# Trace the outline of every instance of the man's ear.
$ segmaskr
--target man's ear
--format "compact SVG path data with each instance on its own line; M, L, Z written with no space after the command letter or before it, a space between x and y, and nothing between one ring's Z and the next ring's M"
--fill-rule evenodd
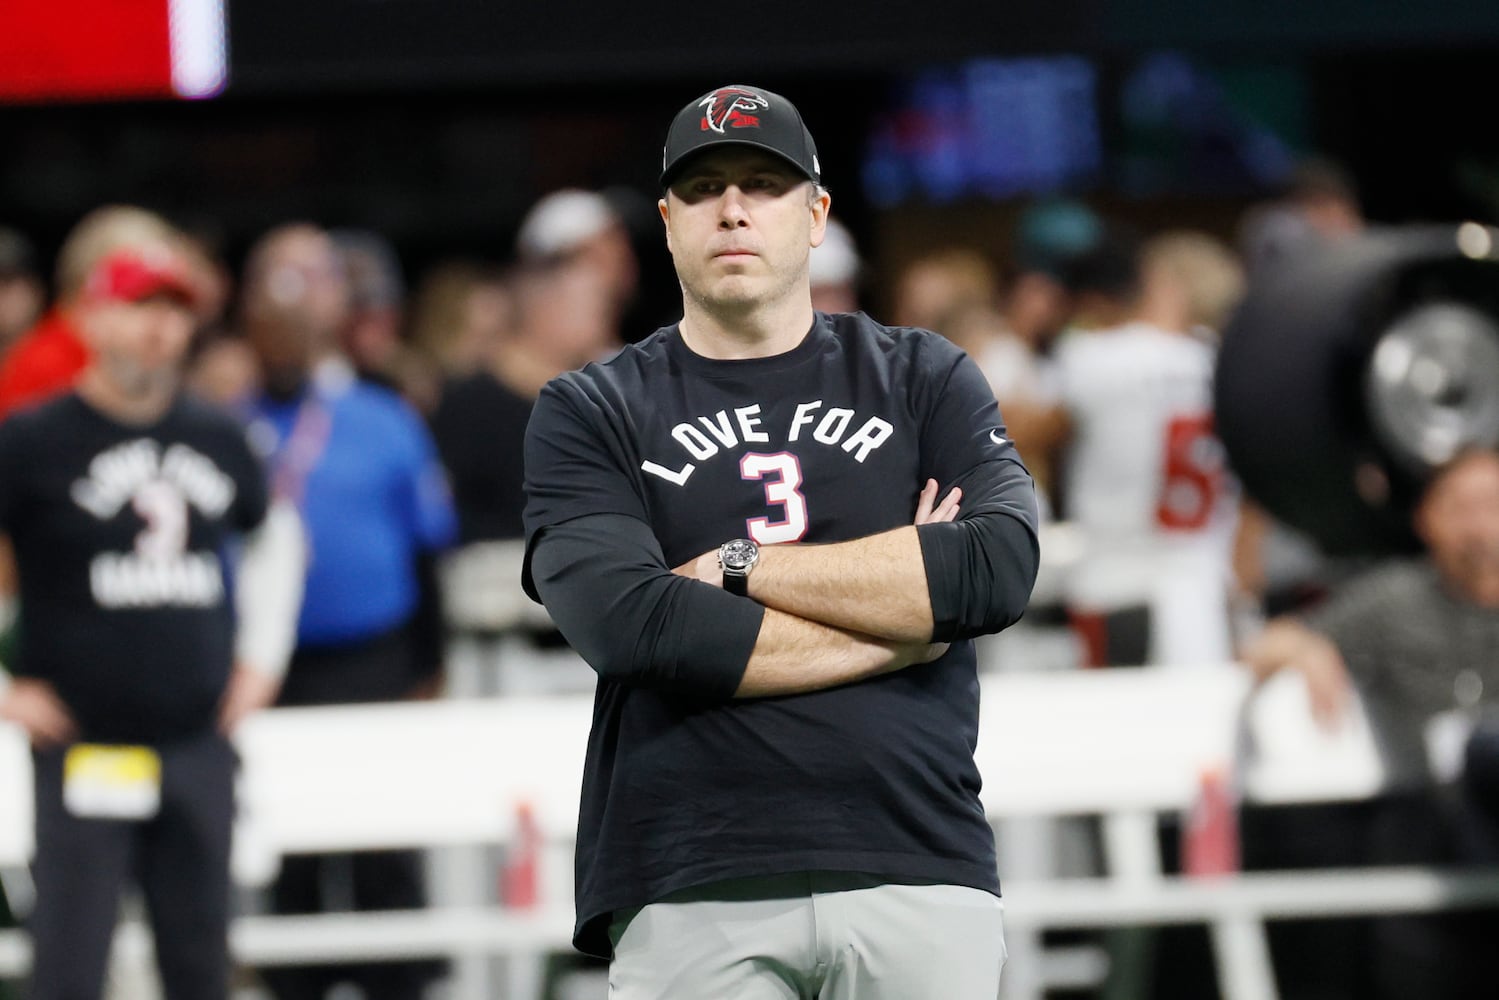
M669 207L667 197L663 195L658 201L658 211L662 220L666 238L667 248L670 253L671 248L671 240L669 222Z
M811 217L810 247L819 247L825 238L831 203L831 196L827 191L823 190L816 194L810 205Z

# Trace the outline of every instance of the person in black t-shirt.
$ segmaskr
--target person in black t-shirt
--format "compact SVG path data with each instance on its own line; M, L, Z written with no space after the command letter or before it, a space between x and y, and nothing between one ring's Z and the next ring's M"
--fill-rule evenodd
M179 369L192 333L194 286L179 257L163 245L107 254L90 275L77 315L92 358L75 391L0 423L0 529L11 533L19 572L22 622L13 679L0 693L0 717L22 726L34 746L37 899L29 924L34 944L30 997L72 1000L100 996L121 887L133 875L145 891L166 996L204 1000L228 995L229 846L236 758L227 736L243 717L274 698L292 643L303 556L295 512L268 509L266 480L239 427L228 417L178 394ZM232 605L225 571L230 542L247 534Z
M823 237L830 204L813 141L791 103L757 87L724 87L686 105L666 140L660 211L683 292L684 318L607 361L551 381L538 400L526 435L527 551L522 582L599 676L578 827L576 947L611 959L611 996L622 999L768 996L994 998L1005 955L993 839L977 793L978 684L972 638L1012 624L1026 604L1038 565L1035 493L977 365L930 331L885 327L862 315L815 313L809 296L808 253Z

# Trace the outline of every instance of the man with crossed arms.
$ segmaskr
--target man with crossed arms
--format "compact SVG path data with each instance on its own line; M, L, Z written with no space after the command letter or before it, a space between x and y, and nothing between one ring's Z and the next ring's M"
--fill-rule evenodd
M863 315L815 313L809 300L808 253L824 236L830 203L813 142L796 109L776 93L726 86L690 103L676 116L666 140L660 211L684 296L684 318L610 359L551 381L540 397L527 432L526 584L599 677L582 797L577 856L577 948L611 959L612 998L772 997L993 999L1005 956L993 839L977 793L978 686L972 637L1002 629L1020 617L1037 571L1035 493L978 367L959 350L929 331L883 327Z

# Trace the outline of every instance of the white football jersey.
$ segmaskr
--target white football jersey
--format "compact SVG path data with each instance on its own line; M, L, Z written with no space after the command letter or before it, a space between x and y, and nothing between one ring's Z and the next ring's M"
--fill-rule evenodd
M1205 342L1138 322L1110 330L1068 334L1058 346L1057 359L1062 397L1074 424L1062 485L1065 516L1083 530L1087 554L1075 570L1069 590L1072 604L1081 610L1102 612L1144 604L1152 611L1152 662L1218 661L1229 658L1228 609L1232 537L1236 522L1237 488L1229 478L1222 446L1213 430L1212 388L1215 350Z
M1036 404L1053 404L1058 402L1059 393L1054 361L1040 355L1016 335L1006 333L991 338L974 358L985 376L1002 408L1007 400L1019 400Z

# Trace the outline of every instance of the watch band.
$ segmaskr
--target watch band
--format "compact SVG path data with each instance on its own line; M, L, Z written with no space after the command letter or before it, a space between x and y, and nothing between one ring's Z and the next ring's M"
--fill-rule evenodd
M758 562L759 550L756 543L746 537L727 542L720 546L718 554L718 561L722 576L722 584L725 591L734 595L744 597L748 597L748 576Z
M723 589L728 593L743 597L748 596L748 574L744 572L725 570L723 574Z

